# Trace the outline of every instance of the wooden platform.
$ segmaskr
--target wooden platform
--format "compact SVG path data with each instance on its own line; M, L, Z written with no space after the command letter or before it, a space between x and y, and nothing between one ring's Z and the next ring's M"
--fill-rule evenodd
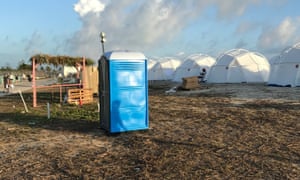
M93 101L93 94L92 89L69 89L68 92L68 103L73 104L82 104L80 105L85 104L92 103Z

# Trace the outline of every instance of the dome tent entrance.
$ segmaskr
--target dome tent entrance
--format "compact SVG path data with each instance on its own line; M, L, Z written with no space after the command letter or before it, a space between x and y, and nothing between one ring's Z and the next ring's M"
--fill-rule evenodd
M300 43L298 43L293 46L284 50L281 54L276 62L274 62L268 83L268 85L281 86L288 86L293 87L300 86Z
M173 81L177 82L181 82L183 77L199 76L203 68L204 69L208 72L212 65L216 63L215 59L207 55L199 54L195 54L188 56L180 66L175 70Z
M177 59L173 58L164 58L161 60L157 61L157 62L148 72L148 80L172 80L173 78L174 73L176 69L181 63L181 61Z
M258 53L248 51L244 49L233 49L219 56L215 65L212 66L209 73L207 78L207 82L212 83L262 83L268 81L270 69L270 65L267 59L262 55Z

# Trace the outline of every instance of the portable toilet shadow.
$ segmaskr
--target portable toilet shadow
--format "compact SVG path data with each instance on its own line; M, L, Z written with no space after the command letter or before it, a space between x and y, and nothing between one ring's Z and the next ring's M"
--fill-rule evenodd
M104 54L100 59L98 63L99 75L99 90L100 112L100 127L110 133L115 133L138 130L143 130L148 129L149 124L148 119L148 91L147 68L147 59L141 52L121 51L112 51Z

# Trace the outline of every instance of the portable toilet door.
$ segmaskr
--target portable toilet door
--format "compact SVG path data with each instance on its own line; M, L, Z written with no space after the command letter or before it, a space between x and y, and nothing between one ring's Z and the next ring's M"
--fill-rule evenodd
M100 127L110 133L115 133L129 131L148 129L148 95L147 72L147 59L142 53L125 51L112 51L104 54L99 61L99 90L100 112Z

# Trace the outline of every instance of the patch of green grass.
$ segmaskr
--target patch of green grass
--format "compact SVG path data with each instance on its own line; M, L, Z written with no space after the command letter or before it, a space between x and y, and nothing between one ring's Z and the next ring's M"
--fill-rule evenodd
M52 103L54 104L50 104L50 119L48 119L47 106L48 105L39 106L35 108L30 107L28 113L25 113L23 109L21 108L15 109L15 113L3 113L0 115L4 118L8 119L13 122L20 124L35 125L40 125L47 124L54 121L62 121L62 120L66 122L77 121L99 121L99 115L97 103L88 104L81 106L72 105L66 104L62 105L58 103Z
M80 120L98 120L99 118L99 114L97 104L89 104L81 106L71 105L63 105L55 104L51 106L51 118L58 119Z

